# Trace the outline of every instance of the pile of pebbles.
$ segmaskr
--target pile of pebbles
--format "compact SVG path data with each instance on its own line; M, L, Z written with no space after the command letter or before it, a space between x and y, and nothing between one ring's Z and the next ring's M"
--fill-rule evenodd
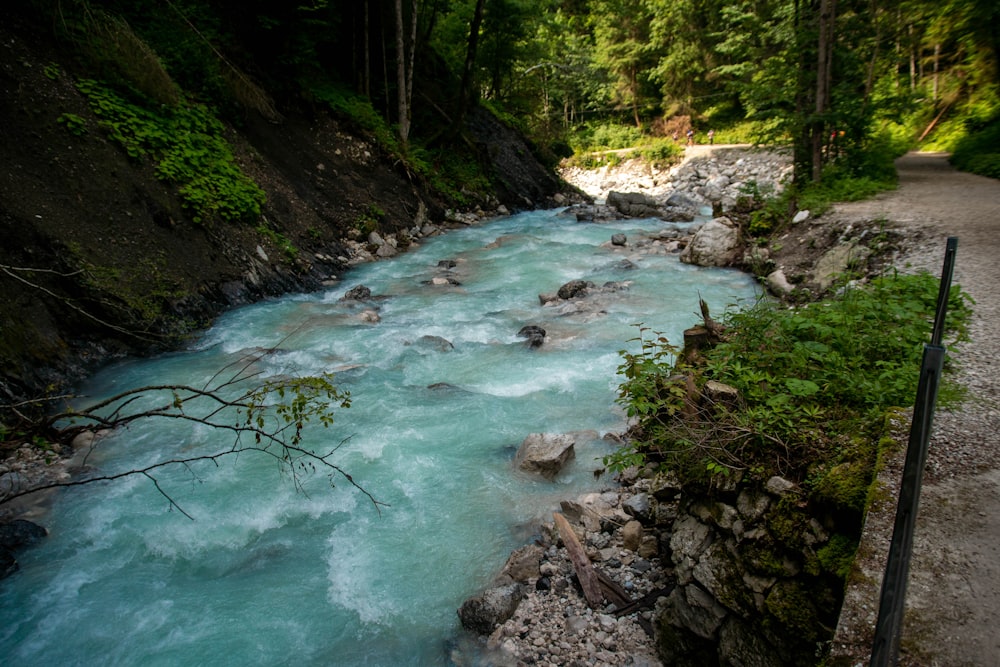
M631 607L608 602L600 609L589 606L580 586L571 558L553 523L543 523L538 541L514 552L494 584L499 587L519 586L519 594L524 594L513 613L482 638L477 664L504 666L535 665L558 667L609 666L653 666L662 664L658 658L652 631L653 610L658 594L668 595L673 579L670 558L661 558L660 532L655 528L659 518L648 513L648 480L640 479L632 485L584 495L574 501L563 501L561 511L577 535L591 562L626 598L638 603ZM452 656L456 664L473 664L457 656Z

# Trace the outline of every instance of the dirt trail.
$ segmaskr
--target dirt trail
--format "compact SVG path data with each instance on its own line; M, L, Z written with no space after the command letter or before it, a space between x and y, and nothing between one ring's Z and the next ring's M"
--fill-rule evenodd
M909 154L898 161L900 188L867 201L839 205L833 215L846 221L884 219L892 226L920 232L921 242L900 257L897 266L924 269L940 275L946 236L959 237L954 280L977 301L970 339L950 355L961 366L960 380L970 390L967 402L955 409L937 409L919 507L901 646L900 666L1000 666L1000 516L1000 377L1000 210L1000 181L958 172L939 154ZM895 497L874 505L868 517L859 558L860 573L848 591L834 652L846 664L867 664L881 581L895 509ZM890 468L886 488L895 496L903 451Z

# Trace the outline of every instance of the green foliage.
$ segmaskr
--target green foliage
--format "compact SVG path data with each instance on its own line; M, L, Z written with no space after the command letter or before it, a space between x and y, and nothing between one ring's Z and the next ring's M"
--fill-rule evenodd
M431 150L424 148L416 141L411 141L404 158L406 165L414 172L427 180L433 189L445 196L452 203L459 206L472 205L479 197L491 192L492 188L490 181L479 162L471 155L459 151L442 149Z
M66 411L53 413L48 409L37 417L26 416L33 408L45 406L49 400L28 401L24 406L0 406L0 444L18 446L27 442L48 453L49 445L38 433L53 435L67 443L82 431L125 429L133 422L163 419L219 430L230 435L222 448L209 450L190 448L184 454L144 465L140 468L108 474L97 472L67 481L59 481L23 490L15 488L0 492L0 503L48 488L112 481L135 475L146 477L176 510L191 518L161 486L155 475L162 468L190 465L200 461L217 463L227 457L262 454L277 461L282 472L288 474L297 489L302 489L303 480L320 472L327 473L331 486L338 475L366 495L377 507L380 503L334 462L340 445L309 445L306 441L308 424L317 424L325 428L333 424L336 410L351 407L350 394L337 388L332 373L300 377L285 377L260 381L256 363L274 349L240 358L221 370L204 386L158 385L129 389L84 408L69 407ZM18 423L17 428L9 428L8 423Z
M62 113L56 120L57 123L65 127L67 131L76 136L81 136L87 133L86 120L77 115L69 113Z
M370 203L357 218L354 223L355 228L362 234L366 236L373 232L378 231L381 223L386 213L376 204Z
M113 141L121 145L130 157L137 160L152 159L156 165L156 174L162 180L176 184L183 201L196 222L254 220L259 214L266 195L237 165L231 149L224 136L225 127L204 105L168 107L153 111L128 101L97 81L82 80L76 85L87 96L92 110Z
M661 336L640 328L639 352L622 352L620 402L637 425L635 442L611 456L606 462L613 470L647 460L658 463L691 481L713 477L725 468L762 479L778 473L809 482L819 495L835 506L859 510L864 501L875 454L873 446L844 446L838 434L866 433L881 422L881 416L892 407L910 405L914 399L924 343L928 343L939 281L929 274L881 276L864 287L845 290L839 297L791 310L766 300L726 316L727 333L722 343L704 352L704 364L694 368L675 363L676 348ZM955 341L965 336L971 311L968 297L953 287L946 324ZM700 387L710 379L738 389L741 405L707 404L699 400Z
M821 547L816 554L819 563L823 569L833 574L844 581L850 573L858 545L856 540L841 534L834 534L828 543Z
M576 129L569 137L569 143L575 152L588 152L630 148L640 143L643 138L641 131L633 125L626 125L606 123L586 124Z
M683 148L671 139L659 137L653 138L645 135L634 126L613 124L583 125L569 137L569 143L575 153L564 161L564 165L592 169L618 165L626 159L642 159L659 168L665 168L678 162L683 154Z
M952 164L962 170L993 178L1000 178L1000 117L979 131L968 134L957 141L951 159Z
M817 215L823 212L836 202L857 201L869 198L882 191L894 189L897 182L895 174L881 178L862 175L853 175L848 171L833 166L826 170L821 181L809 183L803 187L788 191L787 197L795 197L797 210L809 210Z
M892 160L894 156L887 141L882 150L872 151L860 164L852 166L840 163L834 163L825 169L821 181L789 186L776 196L769 193L757 192L753 184L746 187L744 193L754 204L746 231L751 237L760 238L771 236L779 232L792 218L797 211L808 210L814 215L818 215L829 209L835 202L857 201L869 198L882 191L894 189L898 183Z
M280 248L288 260L294 261L298 256L299 250L289 239L272 228L266 219L262 219L262 222L256 227L256 231Z
M166 260L163 255L152 252L129 265L119 268L97 265L91 262L78 245L70 244L68 248L74 259L74 263L81 268L81 278L90 289L107 296L106 305L114 304L126 311L122 319L138 330L148 330L165 316L168 305L187 295L176 282L165 275Z
M720 124L717 128L712 122L710 129L715 129L714 144L753 144L757 142L759 137L763 136L766 132L765 127L758 121L741 120L733 123ZM707 136L704 132L700 135L696 134L696 138L700 142L707 143Z
M803 391L792 391L785 380L809 380L821 389L807 396L820 407L852 408L857 411L910 404L915 394L917 378L912 369L919 367L923 343L927 342L937 298L938 279L928 274L908 275L896 274L877 278L863 287L848 289L834 299L789 310L762 299L751 309L732 313L728 319L734 334L712 351L708 375L739 388L750 405L762 402L805 405ZM947 324L956 337L965 337L970 311L968 297L953 286ZM767 369L768 380L762 384L756 369ZM780 379L785 391L772 378Z
M663 138L659 138L651 141L636 148L630 155L630 157L637 157L659 168L664 168L676 163L679 161L684 152L683 148L671 139Z
M256 442L260 443L265 434L281 433L290 428L292 435L282 435L281 444L286 445L282 450L281 454L285 461L290 461L291 453L287 447L297 447L302 442L303 430L307 423L314 421L326 428L334 422L334 407L349 408L351 403L349 393L339 390L333 382L333 374L325 373L321 375L270 380L247 392L239 401L237 422L242 424L248 431L254 432ZM273 419L279 426L269 428L268 423Z
M345 118L357 128L363 131L388 152L396 154L401 153L397 135L383 117L375 110L370 100L328 79L309 77L300 82L311 95L328 106L335 113Z

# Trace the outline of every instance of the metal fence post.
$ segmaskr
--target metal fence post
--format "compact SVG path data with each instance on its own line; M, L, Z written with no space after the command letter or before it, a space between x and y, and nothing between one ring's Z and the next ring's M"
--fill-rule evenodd
M922 364L896 513L892 540L882 584L878 617L872 649L870 667L888 667L898 662L899 644L905 607L905 599L922 476L925 464L937 393L945 357L945 349L941 344L958 238L949 237L938 296L936 313L931 344L925 345Z

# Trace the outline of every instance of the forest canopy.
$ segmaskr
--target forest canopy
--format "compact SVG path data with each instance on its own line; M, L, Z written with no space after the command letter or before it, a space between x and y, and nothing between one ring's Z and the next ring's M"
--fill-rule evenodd
M797 181L819 180L835 156L838 168L858 172L873 168L868 157L874 150L901 150L917 145L961 152L964 141L995 128L1000 114L1000 6L993 0L475 0L304 0L295 4L270 0L29 0L65 37L79 44L104 68L103 74L161 102L176 99L179 91L235 117L249 109L277 119L288 105L333 107L400 153L456 142L470 106L482 103L530 136L552 161L584 148L613 147L692 128L700 138L711 127L722 141L786 142L794 146ZM155 80L134 63L143 61L125 52L129 34L168 75Z

